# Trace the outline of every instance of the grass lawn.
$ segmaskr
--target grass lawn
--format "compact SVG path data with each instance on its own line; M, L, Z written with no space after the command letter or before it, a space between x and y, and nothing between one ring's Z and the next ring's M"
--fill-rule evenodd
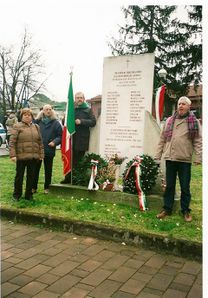
M159 220L155 218L157 212L153 210L142 212L135 208L122 205L90 201L88 198L77 199L76 197L71 197L70 192L68 198L51 194L43 195L43 167L41 170L38 193L34 195L34 201L31 202L23 200L16 202L12 202L13 185L15 170L15 164L10 161L8 156L7 157L0 157L0 181L1 185L0 200L2 207L10 207L30 211L37 213L46 213L52 215L63 217L67 219L73 219L97 223L106 225L115 226L119 228L126 228L131 230L166 236L175 238L202 242L202 166L192 166L192 175L191 188L192 198L191 205L193 220L191 223L186 223L178 212L163 220ZM59 149L54 160L52 183L59 183L63 179L62 170L62 163Z

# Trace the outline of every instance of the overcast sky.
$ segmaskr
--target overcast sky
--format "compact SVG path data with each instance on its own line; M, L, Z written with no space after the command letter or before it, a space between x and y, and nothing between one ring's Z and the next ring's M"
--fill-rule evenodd
M107 43L110 37L118 35L118 24L122 24L124 18L120 8L124 5L132 3L132 1L122 0L101 1L97 0L25 0L0 0L1 15L0 20L0 44L6 46L20 42L25 26L33 38L33 47L41 49L42 55L42 59L45 64L46 76L49 77L46 83L47 91L44 93L54 100L65 101L67 97L69 80L70 66L73 66L73 83L74 91L84 91L86 98L90 98L102 93L102 76L103 58L112 55ZM158 4L157 1L133 1L136 5ZM168 1L160 1L160 4L173 4ZM180 4L180 1L174 1L175 4Z
M88 98L101 94L102 86L102 73L103 57L112 55L107 44L107 37L119 31L117 25L122 20L121 5L116 1L109 6L102 2L97 1L51 0L8 0L4 1L0 0L1 6L1 12L4 12L0 19L0 43L6 45L18 42L23 34L25 25L33 37L33 44L36 48L40 48L42 52L42 57L46 67L46 71L49 78L47 82L48 95L57 100L66 100L68 89L70 66L73 66L73 81L74 91L82 90Z

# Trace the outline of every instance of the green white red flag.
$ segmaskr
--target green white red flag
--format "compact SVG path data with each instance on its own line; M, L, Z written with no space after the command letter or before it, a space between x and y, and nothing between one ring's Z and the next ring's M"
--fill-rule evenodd
M71 172L72 168L72 136L75 131L75 126L74 105L74 99L72 81L72 72L70 75L70 83L68 93L68 100L66 108L64 126L62 136L62 143L61 148L63 164L63 174L65 175Z

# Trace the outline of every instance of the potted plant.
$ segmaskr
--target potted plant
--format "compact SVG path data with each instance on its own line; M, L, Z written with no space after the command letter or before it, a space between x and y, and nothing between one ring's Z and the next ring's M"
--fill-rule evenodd
M107 166L100 169L99 170L96 180L100 187L100 189L107 191L113 190L114 183L116 176L115 178L116 167L115 169L115 164L113 161L109 161L109 162Z
M126 158L127 160L127 157L123 157L119 156L116 152L116 154L112 155L109 160L114 162L115 165L121 165Z
M126 158L127 160L127 157L122 157L117 154L115 154L111 156L109 160L113 162L114 162L115 168L115 173L114 190L117 191L122 191L123 188L122 185L119 184L120 174L121 165Z

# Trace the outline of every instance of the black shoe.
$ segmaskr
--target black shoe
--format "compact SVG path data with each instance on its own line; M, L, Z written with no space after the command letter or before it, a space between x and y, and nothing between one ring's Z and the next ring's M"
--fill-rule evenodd
M13 201L19 201L20 199L20 197L14 196L12 198Z

